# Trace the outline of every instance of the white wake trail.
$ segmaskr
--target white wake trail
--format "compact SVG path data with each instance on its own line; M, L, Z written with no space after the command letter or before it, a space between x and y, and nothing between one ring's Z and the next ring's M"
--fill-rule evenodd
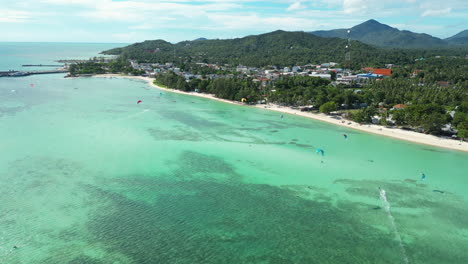
M120 121L133 118L140 115L145 113L149 111L150 111L150 109L146 109L142 111L134 114L129 115L125 117L119 118L113 121Z
M385 190L381 188L379 188L380 198L384 204L384 208L387 214L391 226L399 244L403 258L403 259L405 263L409 263L408 257L407 257L405 248L404 247L400 234L396 226L394 218L391 213L390 208L390 204L387 199Z

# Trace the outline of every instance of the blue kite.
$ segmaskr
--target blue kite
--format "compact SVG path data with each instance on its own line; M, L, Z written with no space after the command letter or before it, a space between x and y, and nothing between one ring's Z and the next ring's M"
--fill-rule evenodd
M319 148L317 148L316 151L316 153L321 153L322 156L324 156L324 150L323 150Z

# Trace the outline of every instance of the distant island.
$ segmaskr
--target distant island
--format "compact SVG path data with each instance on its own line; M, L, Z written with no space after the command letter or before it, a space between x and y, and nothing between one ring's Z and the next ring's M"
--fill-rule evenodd
M335 115L364 124L376 124L399 127L423 133L462 139L468 139L468 94L467 47L452 47L421 49L389 49L373 46L357 41L348 42L339 38L326 38L303 32L274 31L270 33L229 40L203 40L185 41L174 44L161 40L147 41L102 52L119 56L115 60L102 62L95 61L73 64L69 67L70 75L116 73L153 77L158 85L188 92L192 91L213 94L219 98L251 104L274 104L297 108L303 111L315 111Z

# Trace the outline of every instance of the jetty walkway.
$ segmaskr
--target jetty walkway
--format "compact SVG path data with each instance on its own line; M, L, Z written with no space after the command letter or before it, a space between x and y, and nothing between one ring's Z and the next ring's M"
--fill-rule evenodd
M0 71L0 77L20 77L32 75L45 74L52 74L63 73L67 73L70 71L63 69L56 69L58 70L54 70L36 71Z

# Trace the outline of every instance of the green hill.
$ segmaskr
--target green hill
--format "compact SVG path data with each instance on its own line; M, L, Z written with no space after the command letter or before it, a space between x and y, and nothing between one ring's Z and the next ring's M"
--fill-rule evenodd
M103 54L114 55L119 55L124 59L132 59L141 62L155 62L160 63L173 62L179 64L200 62L222 64L254 66L264 66L271 65L286 66L311 64L330 62L344 63L347 40L338 38L323 38L304 32L288 32L279 30L269 33L249 36L241 38L223 40L219 39L184 41L174 44L161 40L149 40L124 47L104 51ZM357 41L351 41L351 67L357 69L364 66L381 67L388 63L399 64L413 63L416 58L425 58L437 55L466 55L466 48L462 47L457 48L408 50L400 49L385 49L376 47Z
M426 48L441 47L448 46L446 42L438 38L425 34L416 33L404 30L399 30L372 19L355 26L350 29L350 39L357 40L372 45L383 47L410 48ZM323 37L330 37L347 38L347 29L337 29L335 30L309 32L312 34Z
M334 61L339 63L344 61L346 40L335 38L324 38L303 32L288 32L279 30L270 33L249 36L241 38L222 40L218 39L187 41L172 44L163 40L150 40L130 45L126 47L113 49L102 52L111 55L120 55L124 58L137 60L141 62L172 62L181 63L200 62L235 65L239 64L251 66L280 65L293 65ZM353 63L367 63L372 56L377 62L383 53L378 49L360 42L353 41Z
M445 41L452 45L468 45L468 30L465 30L451 37L445 39Z

